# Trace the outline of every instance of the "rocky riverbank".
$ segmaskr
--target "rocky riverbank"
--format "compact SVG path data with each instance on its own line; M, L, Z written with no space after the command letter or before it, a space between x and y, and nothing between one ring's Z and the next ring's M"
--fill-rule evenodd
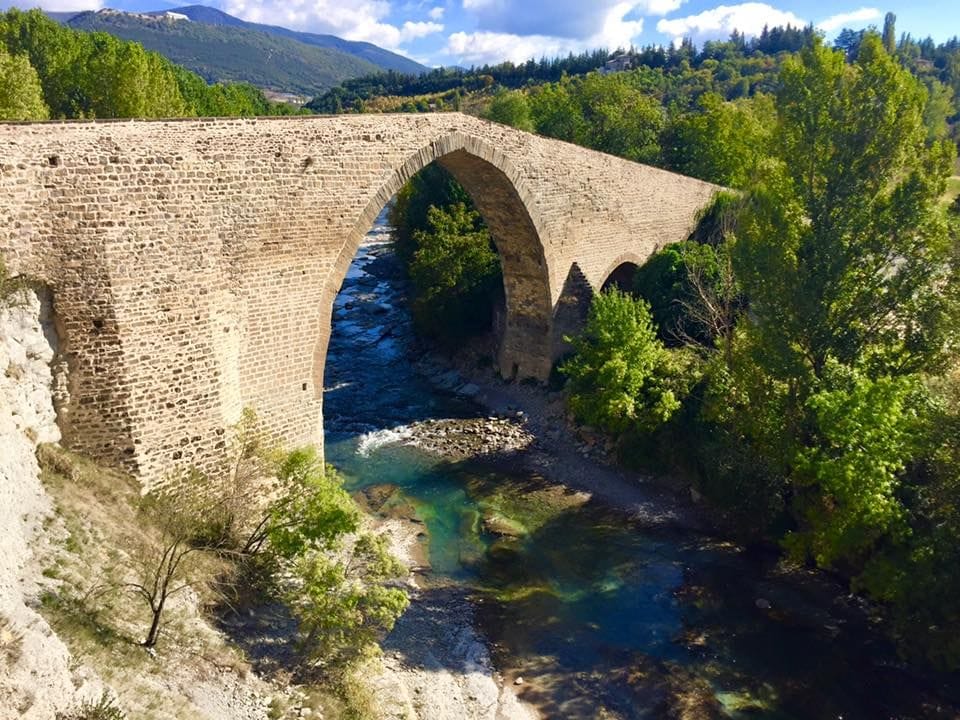
M407 442L436 454L460 459L473 458L497 463L511 470L535 473L558 485L586 492L605 504L623 511L632 518L652 526L702 530L707 527L695 502L679 495L677 491L615 465L613 443L592 429L575 426L565 408L563 394L538 385L504 381L489 367L480 367L476 361L477 354L469 349L452 358L425 352L416 364L417 371L439 390L467 397L478 404L489 416L476 420L448 420L412 425Z

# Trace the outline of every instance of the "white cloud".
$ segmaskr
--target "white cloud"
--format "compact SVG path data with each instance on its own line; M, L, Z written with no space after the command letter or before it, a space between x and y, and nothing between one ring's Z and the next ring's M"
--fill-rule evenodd
M406 21L400 30L400 43L406 42L443 31L444 27L442 24L434 22L416 22Z
M445 8L441 6L432 8L427 15L433 20L438 21L442 19L445 12Z
M680 8L687 0L644 0L644 2L636 3L636 12L646 15L650 15L663 16Z
M789 11L782 11L765 3L750 2L730 6L722 5L695 15L680 18L659 20L657 24L657 31L673 37L674 41L687 37L699 42L711 39L726 39L734 29L744 34L755 36L760 34L764 26L768 27L791 25L795 27L807 25L806 21Z
M582 0L522 0L460 0L464 11L475 20L477 32L573 39L583 41L593 38L600 38L602 44L615 46L635 36L645 16L666 14L679 8L687 0L593 0L589 3Z
M816 24L817 28L827 33L837 30L852 24L860 24L872 20L877 19L881 17L881 10L874 8L863 7L859 9L851 12L833 15Z
M457 32L450 35L444 52L459 64L474 65L500 62L507 60L517 63L546 56L552 57L605 47L611 49L628 47L643 30L643 18L628 19L636 7L636 2L620 2L609 7L601 17L592 34L585 36L567 36L555 34L531 34L493 31ZM465 8L468 3L493 2L498 0L463 0ZM652 0L652 2L674 2L677 0Z
M508 60L519 64L531 58L562 55L575 50L576 41L548 36L532 35L522 36L508 33L482 32L467 33L462 31L449 35L445 54L455 58L457 63L465 65L492 64Z
M359 0L351 2L332 0L224 0L223 9L227 12L252 22L261 22L298 29L329 33L351 40L367 41L389 49L397 49L402 43L444 30L443 25L433 22L407 22L401 27L385 22L391 11L390 3L386 0Z

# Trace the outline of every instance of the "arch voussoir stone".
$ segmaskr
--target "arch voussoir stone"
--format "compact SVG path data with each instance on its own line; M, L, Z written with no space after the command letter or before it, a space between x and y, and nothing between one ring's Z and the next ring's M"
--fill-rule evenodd
M246 405L254 408L267 427L292 444L322 443L322 383L333 301L359 244L380 210L409 178L431 162L440 162L466 187L490 227L502 259L508 308L498 365L506 376L545 378L563 346L557 335L573 328L583 299L601 286L613 262L627 256L643 260L657 247L687 237L697 214L718 189L709 184L459 114L234 119L0 124L0 252L12 272L42 279L52 288L72 358L64 435L70 445L131 469L151 484L179 465L213 465L224 445L226 430Z

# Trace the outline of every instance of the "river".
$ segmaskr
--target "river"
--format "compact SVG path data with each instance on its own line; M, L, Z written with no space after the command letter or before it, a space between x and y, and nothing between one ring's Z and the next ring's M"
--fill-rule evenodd
M410 445L412 423L429 419L485 417L487 411L468 398L440 389L413 366L418 354L395 260L389 250L389 230L381 216L354 261L334 308L334 328L326 365L325 419L327 459L344 471L351 492L375 489L388 500L379 511L401 513L424 526L420 538L430 567L421 580L427 592L456 590L475 607L474 622L508 683L522 676L519 693L549 718L762 718L767 720L957 718L960 692L951 678L922 676L904 666L857 598L845 595L831 580L819 574L784 570L770 552L748 551L703 532L644 522L581 493L558 487L529 472L439 457ZM437 612L435 633L445 634L444 615Z

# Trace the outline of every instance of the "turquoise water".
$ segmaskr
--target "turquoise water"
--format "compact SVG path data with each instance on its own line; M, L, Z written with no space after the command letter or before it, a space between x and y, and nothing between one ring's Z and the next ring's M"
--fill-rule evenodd
M575 494L561 492L537 478L434 458L403 444L406 424L424 418L471 417L480 409L432 388L410 367L415 348L390 261L383 260L383 227L378 228L355 262L337 305L325 382L326 457L346 474L351 491L386 485L392 490L390 510L422 520L431 571L425 582L463 587L476 600L480 627L492 647L499 669L525 677L524 698L538 704L548 717L579 718L763 718L769 720L817 718L959 718L955 678L916 676L898 664L892 650L856 606L823 576L780 574L773 556L743 550L709 538L654 530Z

